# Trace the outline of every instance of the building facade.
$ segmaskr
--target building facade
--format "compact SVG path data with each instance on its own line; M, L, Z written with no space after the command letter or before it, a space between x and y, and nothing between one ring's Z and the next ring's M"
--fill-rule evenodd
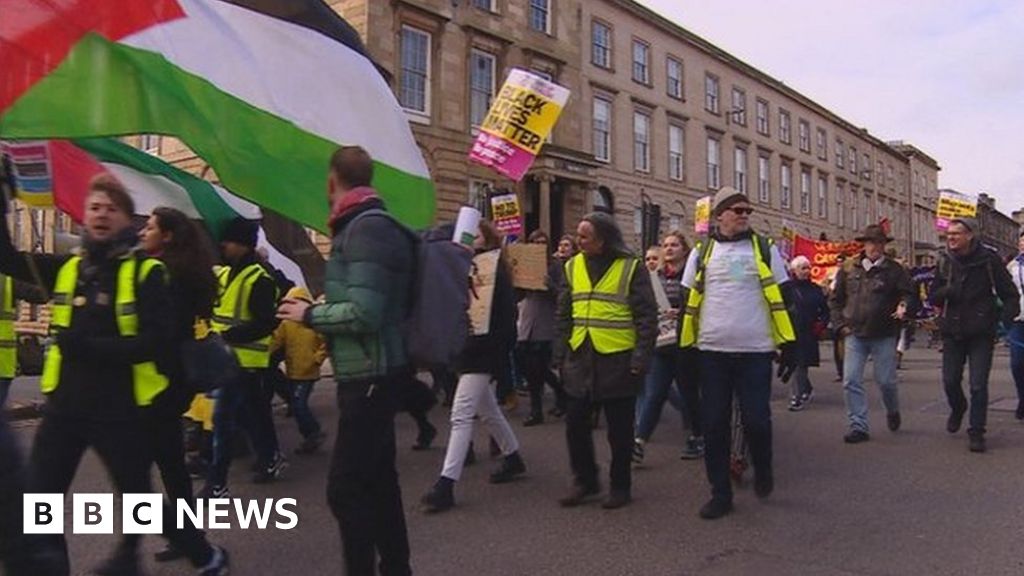
M996 206L996 200L982 192L978 197L978 207L977 218L980 230L976 234L981 242L993 248L1005 259L1017 254L1018 236L1019 226L1015 219L1000 212Z

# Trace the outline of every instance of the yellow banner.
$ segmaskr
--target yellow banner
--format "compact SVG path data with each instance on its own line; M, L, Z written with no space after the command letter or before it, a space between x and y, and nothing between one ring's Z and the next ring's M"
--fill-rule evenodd
M507 82L496 97L480 128L482 131L504 139L526 149L534 155L538 154L545 140L553 128L562 110L556 102L528 88L511 84Z

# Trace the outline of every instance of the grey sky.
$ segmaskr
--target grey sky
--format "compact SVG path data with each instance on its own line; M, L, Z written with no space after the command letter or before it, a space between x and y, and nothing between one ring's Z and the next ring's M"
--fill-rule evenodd
M638 0L645 5L794 88L883 140L907 140L935 158L940 163L939 186L971 193L985 192L997 199L997 208L1007 214L1024 206L1024 6L1021 0L730 0Z

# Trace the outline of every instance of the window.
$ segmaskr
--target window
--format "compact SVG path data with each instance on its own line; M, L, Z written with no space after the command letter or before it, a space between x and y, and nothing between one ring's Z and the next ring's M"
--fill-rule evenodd
M801 213L810 213L811 180L810 168L804 168L801 172L800 205L800 209Z
M639 40L634 39L632 51L633 58L632 79L636 82L647 85L650 84L649 66L650 48L648 44Z
M851 187L849 204L850 216L850 226L852 230L857 231L861 230L858 224L858 194L856 190Z
M791 118L789 112L784 110L779 110L779 131L780 141L786 144L792 144L791 133Z
M429 115L430 59L431 38L429 34L415 28L403 26L401 30L401 63L399 97L400 103L404 109L423 115Z
M840 170L845 169L845 161L846 155L845 146L842 140L837 139L835 146L835 159L836 167L840 169Z
M479 126L483 121L491 104L495 89L495 75L496 59L494 55L474 49L470 56L470 120L473 127Z
M747 180L747 150L737 146L734 151L734 187L740 192L744 194L748 193Z
M156 134L144 134L139 136L138 145L138 149L153 154L158 154L160 149L161 136Z
M800 119L799 122L799 149L804 152L809 153L810 151L810 126L808 121Z
M673 180L679 181L683 180L684 168L684 131L682 127L677 125L669 125L669 178Z
M782 209L787 209L791 208L791 186L792 182L791 173L791 167L788 163L783 163L780 168L780 201Z
M707 142L707 185L709 189L716 190L720 187L720 141L712 137L708 137Z
M477 8L491 12L496 12L495 0L473 0L473 6Z
M719 114L719 82L718 78L710 74L706 74L705 79L705 109L710 112L715 114Z
M870 156L865 152L862 157L863 177L867 180L871 180L871 161Z
M818 184L817 199L818 203L817 216L825 220L828 216L828 210L827 205L828 201L827 190L827 177L823 175L819 175L818 180Z
M756 115L757 129L758 133L766 136L770 135L769 118L769 106L768 102L762 99L756 99Z
M758 198L761 203L768 203L770 200L770 183L769 162L769 158L760 154L758 157Z
M858 154L855 148L851 146L849 149L849 170L851 175L857 175L858 171L857 164L858 158Z
M600 161L607 162L611 161L610 150L610 137L612 110L612 104L609 100L595 97L593 103L593 151L595 158Z
M835 196L836 200L836 205L837 225L841 228L845 227L845 213L843 203L844 202L845 188L841 183L837 183Z
M816 129L816 148L818 159L827 160L827 135L825 129L820 127Z
M732 90L731 97L732 109L729 111L736 123L744 126L747 124L746 109L746 95L743 90L734 87Z
M474 180L470 179L469 185L468 205L476 207L482 206L487 203L489 193L493 190L493 186L491 182L480 180Z
M649 114L639 111L634 111L634 170L641 172L650 172L650 152L649 143L651 119Z
M887 167L887 171L886 176L888 185L891 189L895 187L895 183L893 166L890 163Z
M592 22L592 63L596 66L607 69L611 69L612 39L612 32L609 26L596 20Z
M550 0L530 0L529 19L530 28L537 31L546 33L550 32Z
M683 63L669 56L666 61L667 79L667 94L671 97L679 99L683 99Z

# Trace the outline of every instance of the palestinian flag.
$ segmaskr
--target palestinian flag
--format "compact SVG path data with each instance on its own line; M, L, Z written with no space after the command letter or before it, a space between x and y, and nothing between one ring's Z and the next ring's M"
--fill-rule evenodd
M269 261L295 283L305 286L315 294L321 293L324 262L301 227L232 194L220 186L199 178L172 166L156 157L113 139L79 139L72 141L48 141L51 160L54 203L77 223L82 221L84 202L89 180L96 175L105 172L111 174L126 186L133 198L137 216L148 216L158 205L176 208L195 220L201 220L213 239L217 239L225 226L236 217L262 221L258 245L267 249ZM297 257L294 253L295 237L305 239L302 251L312 258Z
M312 228L327 229L326 175L329 157L339 144L357 144L366 148L376 162L374 184L398 219L415 228L431 224L436 200L427 169L406 119L388 85L369 58L350 25L319 0L0 0L0 136L7 139L74 138L136 134L162 134L178 137L209 163L222 183L234 193Z

